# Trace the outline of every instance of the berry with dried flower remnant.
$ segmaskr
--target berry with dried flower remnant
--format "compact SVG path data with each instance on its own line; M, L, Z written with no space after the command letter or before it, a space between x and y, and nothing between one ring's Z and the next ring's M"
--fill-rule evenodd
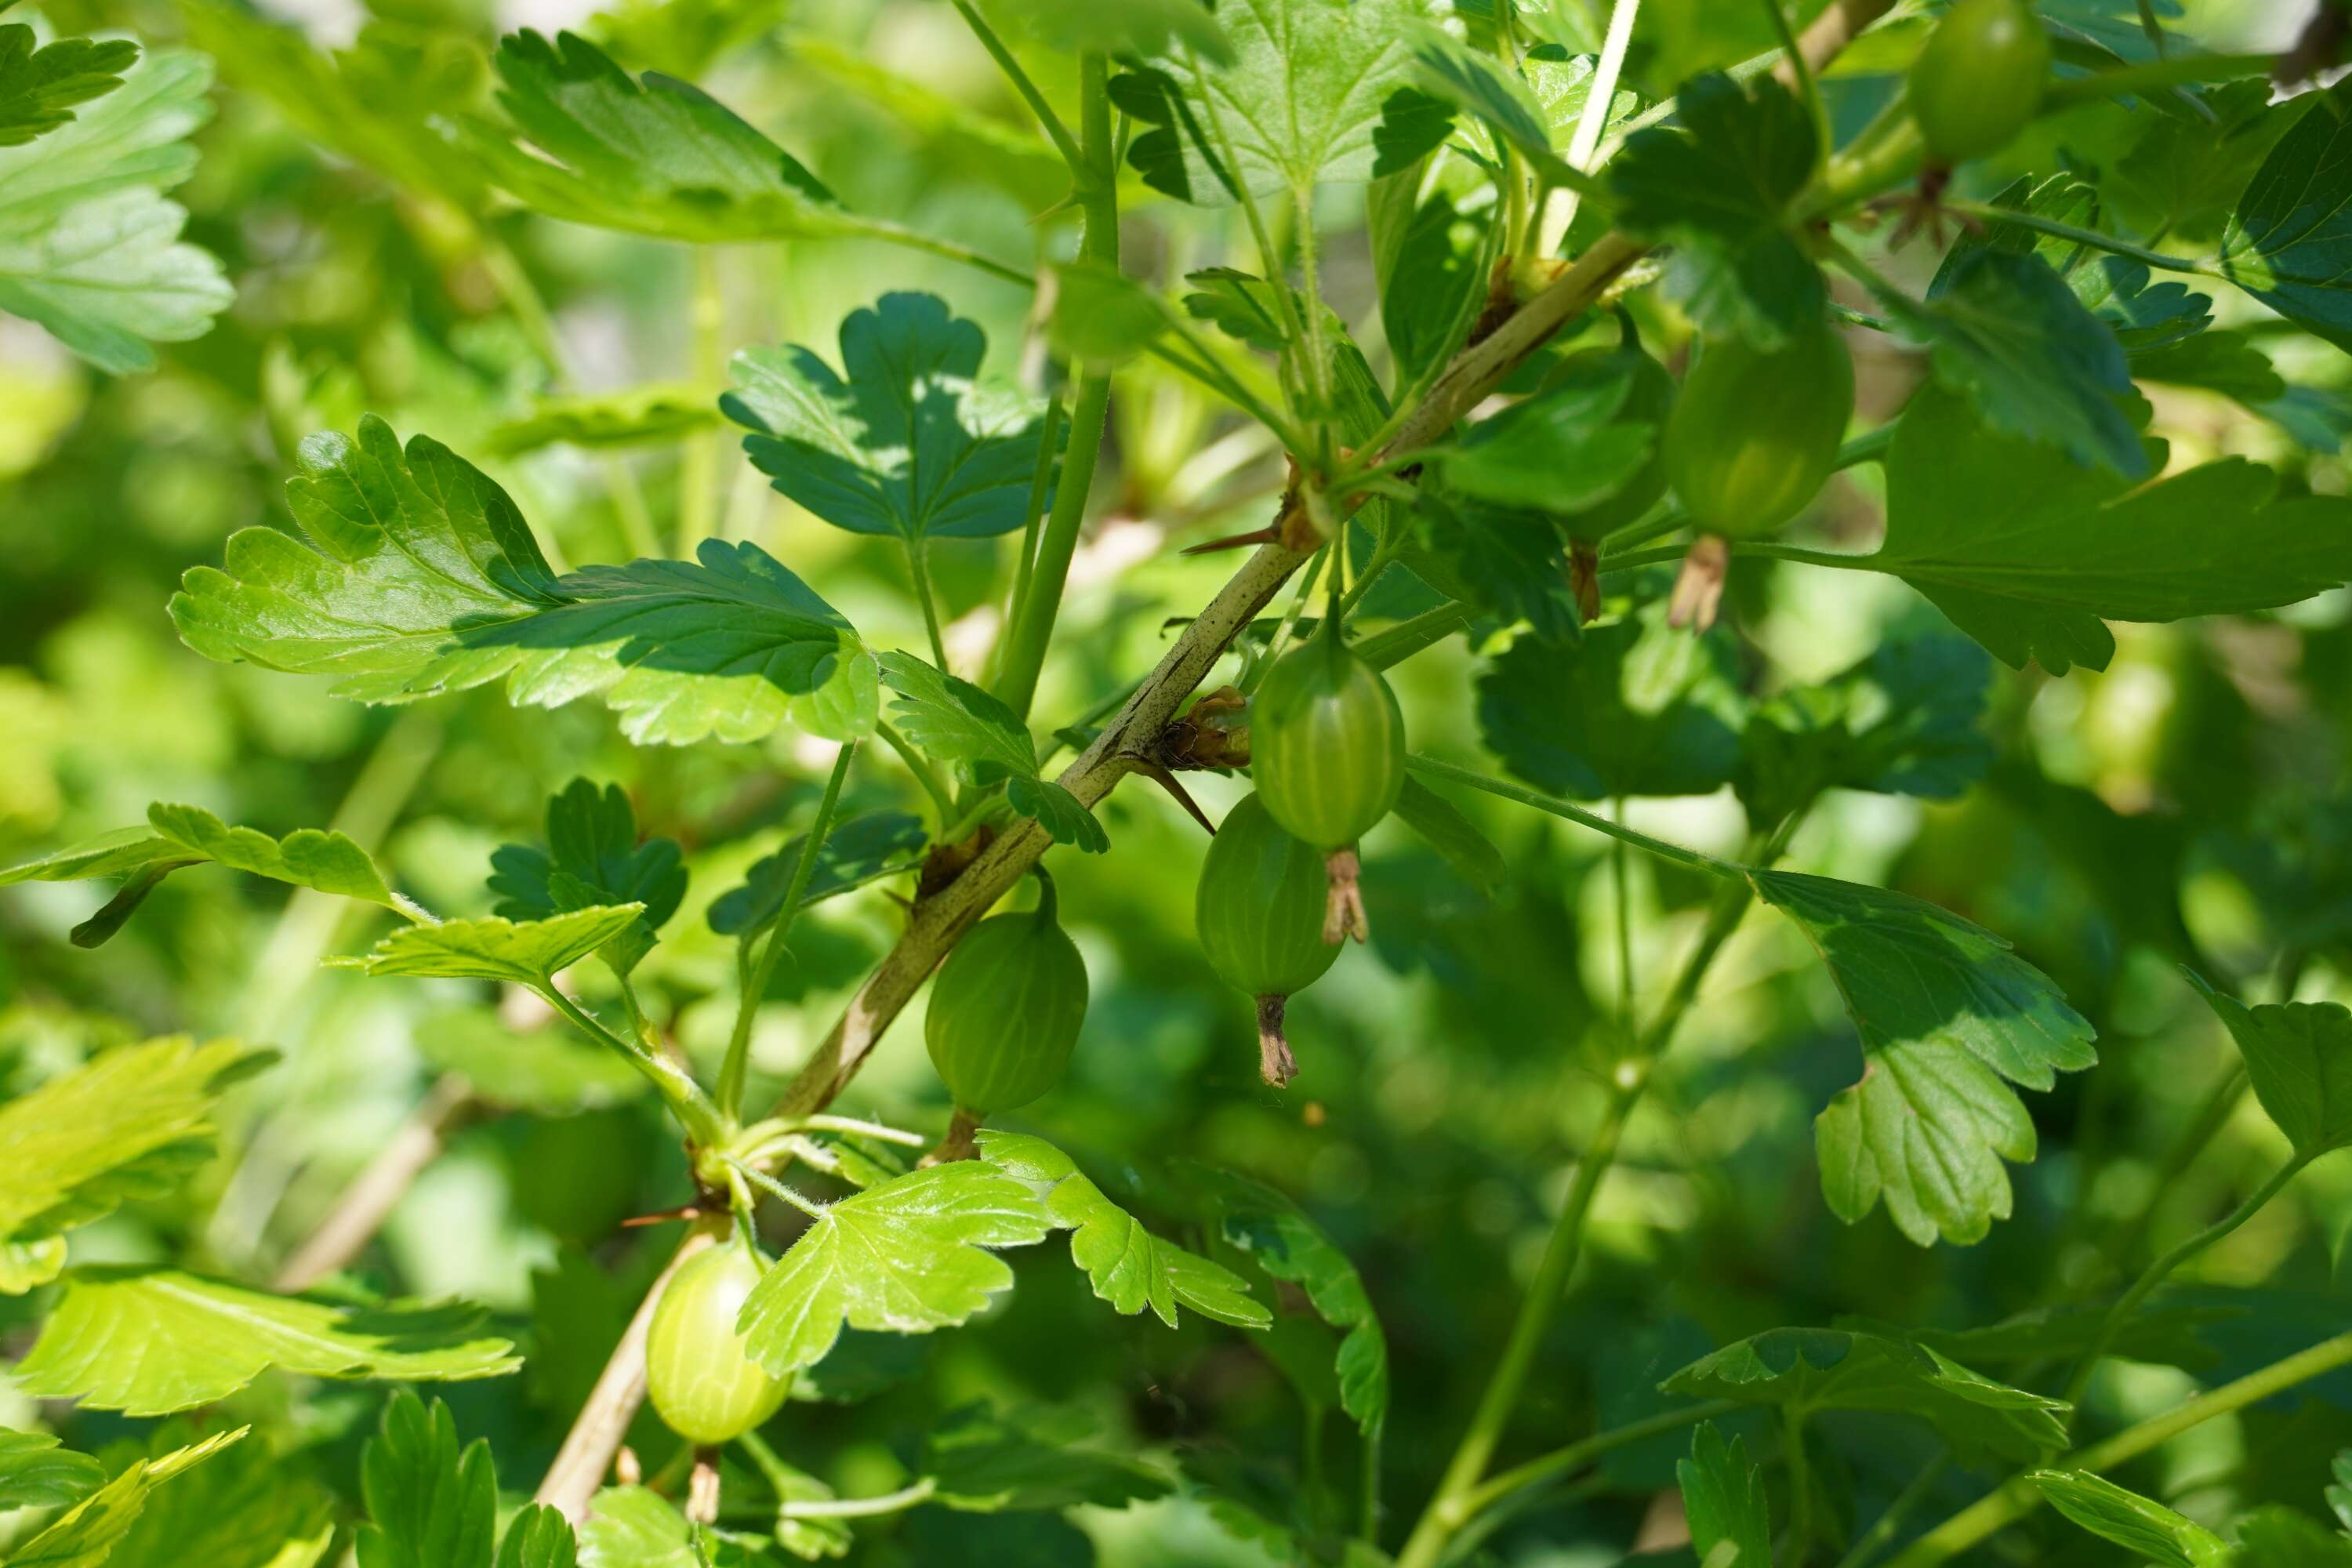
M1346 646L1328 620L1312 639L1276 662L1253 701L1252 772L1264 808L1286 832L1327 854L1328 895L1321 938L1334 945L1351 932L1361 942L1369 933L1358 885L1357 840L1391 811L1402 789L1406 744L1401 710L1383 678Z
M1196 896L1196 930L1203 952L1222 978L1256 999L1262 1072L1266 1082L1281 1088L1297 1068L1283 1028L1286 999L1315 982L1332 965L1339 950L1322 935L1328 892L1324 856L1314 847L1286 832L1271 816L1259 794L1244 797L1228 813L1204 859Z

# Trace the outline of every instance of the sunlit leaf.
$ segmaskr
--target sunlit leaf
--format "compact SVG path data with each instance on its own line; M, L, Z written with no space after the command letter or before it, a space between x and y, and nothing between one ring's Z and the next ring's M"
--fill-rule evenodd
M101 1051L86 1065L0 1105L0 1165L9 1175L0 1185L0 1239L30 1244L103 1216L124 1202L174 1191L215 1150L214 1110L226 1088L271 1058L230 1039L196 1046L184 1036Z
M2093 1030L2042 973L2016 956L2006 941L1927 901L1884 889L1796 873L1753 870L1747 873L1761 900L1794 920L1826 963L1860 1037L1864 1067L1860 1081L1839 1092L1815 1123L1822 1190L1833 1212L1856 1224L1884 1197L1895 1224L1916 1243L1973 1242L2011 1212L2011 1188L2002 1161L2030 1162L2037 1152L2034 1127L2010 1083L2047 1091L2059 1072L2094 1066Z
M1426 15L1420 0L1227 0L1214 14L1233 49L1230 64L1171 57L1115 79L1110 90L1116 104L1148 127L1129 142L1129 162L1153 188L1199 205L1223 205L1240 186L1260 195L1305 191L1319 181L1360 182L1407 165L1442 142L1451 123L1451 108L1414 85L1409 21Z
M516 921L495 916L408 926L390 934L365 954L331 962L372 974L487 979L530 986L545 986L554 975L629 932L640 920L643 905L633 903L614 907L591 906L538 921Z
M170 52L144 56L121 72L121 84L37 138L13 144L0 133L0 310L35 321L90 363L118 374L153 365L152 342L183 342L202 335L235 296L217 259L179 238L187 214L159 194L186 180L195 157L187 137L209 117L210 63L199 54Z
M208 658L335 678L337 694L367 702L402 702L506 679L512 700L552 708L592 694L621 713L625 732L640 743L760 740L785 722L838 740L870 731L877 700L872 662L845 619L757 545L704 541L696 562L648 560L554 576L513 501L488 478L438 442L419 435L403 447L388 426L372 416L361 420L356 441L331 432L307 438L289 500L315 549L273 529L251 528L231 536L224 569L194 568L171 606L184 640Z
M182 1568L200 1563L205 1568L310 1568L323 1558L334 1534L334 1502L325 1489L263 1443L233 1446L195 1472L154 1493L107 1561L108 1568ZM126 1447L131 1459L169 1454L196 1436L190 1421L171 1421L137 1444L110 1447L105 1456L110 1464L121 1464Z
M216 1401L241 1388L272 1366L317 1377L398 1381L458 1381L505 1375L520 1365L509 1342L485 1331L485 1312L465 1303L354 1305L311 1298L286 1297L172 1268L108 1266L69 1272L62 1297L15 1376L28 1392L136 1415L168 1414Z
M9 1556L9 1568L102 1568L134 1525L155 1490L245 1437L250 1428L241 1426L156 1458L135 1460Z
M745 1302L738 1325L752 1355L778 1376L823 1360L844 1327L906 1333L926 1332L961 1322L988 1305L990 1298L1012 1285L1012 1270L989 1249L1034 1244L1049 1235L1055 1224L1026 1186L982 1163L964 1161L933 1166L833 1203L766 1273Z
M1169 1327L1177 1326L1179 1303L1223 1322L1247 1328L1264 1328L1273 1321L1269 1310L1251 1295L1245 1282L1224 1268L1156 1236L1109 1198L1061 1151L1039 1137L989 1129L979 1134L983 1159L1005 1173L1039 1188L1047 1213L1058 1227L1070 1229L1072 1260L1088 1275L1096 1295L1121 1313L1134 1315L1148 1308Z
M404 1390L386 1405L380 1429L362 1452L362 1484L372 1522L358 1533L358 1568L489 1568L495 1528L496 1484L488 1445L478 1438L460 1450L454 1417L446 1405L436 1399L429 1409L417 1396Z

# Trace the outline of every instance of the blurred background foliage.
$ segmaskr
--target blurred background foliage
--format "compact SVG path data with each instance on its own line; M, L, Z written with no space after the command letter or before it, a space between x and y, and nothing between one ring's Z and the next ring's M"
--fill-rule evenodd
M831 341L840 317L890 287L936 290L987 329L994 369L1037 374L1026 290L913 253L856 241L688 248L520 215L415 130L426 114L488 101L486 47L514 26L579 26L629 66L695 79L779 140L850 203L1021 262L1071 249L1058 165L948 5L918 0L627 0L616 9L415 0L277 14L67 0L40 8L44 26L205 47L221 78L187 206L238 289L232 311L145 376L101 376L22 323L0 320L0 861L141 819L149 800L184 800L274 833L331 823L377 847L401 883L444 914L488 912L490 852L537 838L546 797L576 774L623 784L646 829L684 844L693 879L638 987L704 1067L723 1049L735 969L705 910L811 815L830 752L783 732L764 747L632 750L603 710L510 708L494 689L405 710L341 703L309 679L205 662L174 637L163 600L238 525L289 521L280 488L300 437L375 411L482 464L568 563L626 558L695 496L728 538L757 538L883 645L922 642L898 552L795 513L711 426L642 449L524 445L545 395L660 384L707 407L737 346ZM1842 793L1812 816L1790 864L1921 894L2011 938L2099 1028L2101 1066L2030 1099L2042 1154L2013 1172L2017 1213L1976 1247L1914 1247L1880 1212L1849 1229L1825 1211L1813 1172L1812 1112L1853 1074L1853 1038L1825 976L1780 921L1751 919L1713 973L1599 1203L1586 1263L1506 1451L1533 1454L1638 1410L1654 1376L1742 1333L1846 1314L1952 1328L2111 1288L2121 1267L2218 1215L2276 1163L2280 1141L2249 1100L2185 1170L2168 1154L2236 1058L2176 967L2186 962L2247 998L2352 996L2352 602L2342 591L2263 618L2121 627L2113 668L2056 679L1996 669L1982 724L1997 752L1984 784L1956 803ZM1191 935L1201 834L1163 795L1136 785L1102 807L1114 853L1055 858L1065 921L1087 956L1095 1001L1064 1084L1016 1117L1112 1179L1194 1159L1246 1172L1297 1197L1355 1258L1389 1331L1397 1387L1383 1491L1425 1497L1534 1263L1619 1041L1616 900L1630 902L1635 984L1660 984L1705 918L1698 879L1636 858L1620 883L1605 842L1492 799L1462 799L1515 873L1487 897L1391 822L1366 845L1374 940L1292 1005L1302 1077L1286 1095L1257 1082L1247 1002L1217 984ZM163 1033L239 1034L284 1056L236 1094L226 1154L184 1190L78 1234L76 1260L163 1258L265 1279L425 1098L457 1034L541 1027L535 1005L457 983L378 984L316 963L370 941L378 912L223 873L173 878L100 963L64 940L104 896L91 884L28 885L0 900L0 1089L19 1093L110 1043ZM625 1097L561 1115L483 1106L457 1125L362 1265L376 1284L490 1303L530 1352L524 1375L443 1391L518 1492L543 1468L672 1234L618 1226L688 1195L683 1163L653 1103ZM785 1457L850 1494L887 1489L939 1413L973 1398L1066 1404L1204 1474L1350 1473L1356 1449L1307 1357L1200 1324L1109 1319L1052 1247L1013 1256L1019 1289L982 1323L908 1344L857 1403L796 1402L770 1429ZM1037 711L1049 728L1113 695L1229 570L1174 547L1261 524L1282 477L1270 442L1142 360L1118 384L1111 448ZM1167 1564L1263 1561L1182 1494L1129 1510L977 1519L923 1509L861 1531L860 1562ZM1930 612L1893 579L1745 561L1733 582L1741 678L1759 691L1836 671ZM2275 1500L2310 1508L2352 1419L2352 1378L2201 1428L2144 1482L2203 1518ZM2352 1168L2324 1162L2196 1269L2268 1301L2218 1353L2248 1367L2342 1288ZM2326 492L2344 489L2342 355L2280 333L2310 392L2284 424L2195 393L2158 403L2179 464L2244 451ZM895 933L899 911L874 889L803 919L760 1024L755 1069L781 1084ZM1644 1540L1682 1437L1638 1447L1508 1525L1487 1550L1528 1568L1612 1561ZM268 1375L230 1403L306 1476L348 1500L384 1392ZM1645 94L1770 43L1752 0L1651 0L1633 60ZM1125 232L1130 268L1166 279L1240 253L1233 223L1137 188ZM1468 750L1482 651L1457 638L1396 672L1418 750ZM1007 572L997 542L947 542L934 563L968 666L993 638ZM1842 1487L1869 1516L1930 1452L1917 1431L1859 1417L1836 1426ZM908 1016L843 1107L929 1127L947 1108ZM2119 105L2066 115L2006 163L2124 158L2149 126ZM1328 288L1351 320L1377 321L1357 190L1327 188ZM1638 826L1718 853L1738 853L1745 824L1730 792L1629 806ZM2276 45L2296 18L2247 0L2203 0L2172 24L2219 48ZM1841 121L1864 113L1913 47L1897 36L1855 51L1834 82ZM2093 1386L2102 1425L2177 1400L2183 1373L2126 1366ZM1808 530L1851 542L1876 527L1875 471L1843 474ZM0 1426L49 1417L90 1450L150 1424L29 1405L0 1385ZM1859 344L1864 416L1898 406L1916 365ZM911 784L863 769L845 809L918 803ZM2105 1561L2093 1538L2050 1525L2042 1562ZM0 1343L19 1352L39 1299L0 1299ZM653 1469L674 1442L643 1416L635 1439ZM1645 327L1669 346L1687 331L1645 298ZM1207 779L1197 792L1215 815L1238 785ZM2225 321L2276 327L2225 297Z

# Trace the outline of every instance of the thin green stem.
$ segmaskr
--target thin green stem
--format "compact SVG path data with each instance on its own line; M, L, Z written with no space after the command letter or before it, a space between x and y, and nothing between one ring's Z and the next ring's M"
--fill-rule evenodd
M1451 602L1416 615L1360 640L1353 647L1358 656L1377 670L1385 670L1433 646L1468 626L1478 615L1474 608L1459 602Z
M2140 96L2156 89L2206 82L2225 81L2268 74L2276 65L2278 57L2269 54L2217 54L2174 57L2127 66L2053 84L2043 97L2038 114L2044 116L2087 102L2124 96Z
M864 1498L785 1501L779 1504L778 1516L784 1519L845 1519L871 1517L905 1510L927 1500L937 1492L937 1479L927 1476L897 1491Z
M1317 395L1317 407L1323 415L1313 421L1318 468L1327 469L1337 456L1330 440L1331 422L1327 414L1336 406L1319 272L1318 238L1312 205L1314 187L1310 184L1293 190L1296 222L1294 242L1299 258L1310 380ZM1282 287L1278 277L1270 280L1276 289Z
M1031 487L1024 506L1024 521L1014 582L1005 620L1007 631L1019 622L1032 584L1036 551L1046 504L1051 492L1064 408L1061 393L1057 388L1049 398L1042 428L1037 459L1033 468Z
M934 764L908 741L904 735L887 721L877 721L876 733L896 752L929 797L940 816L940 825L943 830L957 813L952 793Z
M1577 1167L1577 1174L1525 1294L1500 1358L1435 1495L1397 1559L1397 1568L1435 1568L1449 1538L1470 1521L1475 1511L1471 1502L1566 1289L1567 1282L1580 1255L1583 1224L1601 1180L1614 1160L1617 1145L1647 1075L1630 1060L1613 1084L1602 1118Z
M2008 224L2135 259L2154 268L2205 276L2224 276L2216 264L2209 261L2168 255L2097 231L2054 220L2023 210L1969 201L1947 201L1944 205L1948 211L1989 224Z
M1029 109L1080 183L1091 178L1092 170L1076 140L1012 52L968 0L954 0L956 9Z
M1419 754L1412 754L1406 760L1407 770L1429 778L1462 784L1551 814L1670 861L1730 879L1742 879L1745 868L1731 862L1659 839L1557 797Z
M1590 173L1608 121L1639 11L1641 0L1613 0L1602 47L1587 87L1587 98L1565 155L1568 165L1580 173ZM1538 236L1538 255L1549 257L1561 253L1580 205L1580 193L1564 186L1549 195Z
M2156 1259L2110 1308L2067 1382L2063 1397L2071 1405L2078 1405L2095 1366L2139 1304L2177 1268L2239 1228L2298 1175L2311 1156L2299 1153L2289 1158L2279 1170L2225 1216L2187 1238Z
M915 594L920 607L935 665L944 673L950 673L941 626L929 569L927 542L917 538L906 541L906 553Z
M2129 1461L2211 1418L2229 1415L2352 1363L2352 1331L2327 1340L2053 1462L2052 1468L2102 1472ZM1887 1563L1887 1568L1935 1568L2036 1509L2043 1499L2026 1471L2021 1473L1918 1539Z
M736 1156L729 1154L723 1160L731 1173L786 1203L812 1219L823 1218L826 1212L825 1205L809 1198Z
M1788 1568L1801 1568L1811 1550L1812 1532L1812 1489L1801 1405L1793 1403L1784 1405L1783 1446L1789 1491L1789 1521L1786 1544L1781 1555Z
M2236 1061L2206 1095L2160 1161L2147 1200L2129 1222L2116 1231L2101 1252L2101 1267L2095 1271L2102 1284L2110 1271L2121 1269L2137 1251L2154 1220L2159 1197L2171 1190L2196 1158L2225 1125L2248 1087L2249 1079L2242 1061Z
M1245 694L1254 693L1293 635L1330 553L1332 546L1325 545L1313 555L1301 574L1291 603L1277 624L1265 650L1241 685Z
M855 742L842 744L798 858L784 900L753 961L742 970L743 986L718 1083L718 1101L730 1120L740 1113L748 1071L749 1049L755 1017L783 952L786 940L831 827L843 786L856 749Z
M1948 1448L1920 1468L1874 1522L1856 1538L1851 1547L1836 1564L1836 1568L1863 1568L1889 1542L1952 1463Z
M844 220L846 232L952 260L1023 289L1034 289L1036 279L1032 272L998 260L970 246L879 218L860 218L854 221Z
M535 994L589 1037L616 1050L650 1081L697 1145L712 1148L724 1140L724 1119L716 1105L687 1072L665 1056L651 1052L613 1032L551 983L531 987Z
M927 1148L931 1141L921 1134L862 1119L820 1113L794 1119L794 1125L801 1128L857 1134L913 1148Z
M1018 623L1012 628L996 694L1024 721L1029 714L1076 546L1108 417L1110 384L1100 370L1082 370L1076 378L1068 443L1049 515L1041 534L1030 587ZM1108 64L1103 55L1089 53L1081 60L1082 128L1086 163L1101 177L1080 185L1085 223L1080 256L1116 268L1119 256L1116 175L1112 164L1114 132L1108 93Z
M1634 1026L1635 984L1630 899L1630 873L1628 847L1622 837L1612 844L1612 861L1614 922L1619 969L1620 1011L1622 1024L1630 1031ZM1622 828L1625 814L1625 798L1621 795L1615 800L1613 816Z
M1735 1415L1747 1408L1734 1402L1721 1399L1664 1412L1580 1440L1501 1472L1475 1488L1465 1499L1467 1517L1487 1510L1530 1489L1556 1481L1618 1448L1690 1426Z

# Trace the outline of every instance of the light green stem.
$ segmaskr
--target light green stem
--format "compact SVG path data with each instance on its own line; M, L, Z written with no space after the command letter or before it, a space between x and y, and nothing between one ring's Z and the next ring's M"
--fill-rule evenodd
M1559 798L1414 753L1406 759L1407 771L1431 778L1462 784L1551 814L1673 862L1729 879L1742 877L1742 867L1642 833Z
M944 673L950 673L928 563L928 542L911 538L905 545L912 584L923 617L935 664Z
M957 814L953 795L933 763L911 744L902 733L886 721L877 721L876 732L898 756L929 795L938 812L942 831L951 823Z
M968 0L954 0L956 9L1030 110L1074 174L1081 182L1088 177L1089 168L1086 156L1062 120L1008 47Z
M697 1146L712 1147L723 1141L725 1122L717 1107L692 1077L668 1058L651 1051L613 1032L550 982L531 989L584 1035L618 1051L652 1084Z
M842 745L793 873L783 902L754 960L744 969L743 986L719 1080L718 1100L730 1120L740 1113L748 1069L749 1045L757 1012L782 953L788 935L831 827L845 778L856 749L854 742Z
M1031 585L1009 639L996 693L1025 721L1032 704L1078 539L1107 421L1110 388L1108 375L1098 370L1081 370L1076 379L1068 442L1050 512L1040 538ZM1085 225L1080 257L1116 268L1119 255L1116 174L1106 58L1090 53L1081 61L1082 125L1085 161L1093 176L1079 184Z
M683 450L678 475L677 555L692 560L700 542L709 535L716 519L717 479L724 435L716 426L689 437ZM701 396L715 400L725 389L724 346L724 299L715 248L708 246L693 247L694 288L690 308L697 390Z
M1474 1517L1530 1489L1559 1479L1618 1448L1701 1422L1732 1415L1746 1408L1733 1401L1717 1400L1671 1410L1578 1441L1496 1475L1466 1494L1466 1517Z
M2239 1228L2298 1175L2311 1156L2299 1153L2289 1158L2273 1175L2227 1215L2182 1241L2155 1260L2108 1310L2069 1379L2063 1397L2070 1404L2078 1404L2097 1363L2140 1303L2177 1268Z
M2352 1331L2315 1345L2097 1443L2053 1461L2051 1468L2103 1472L2133 1459L2207 1420L2232 1413L2352 1363ZM2022 1472L1920 1538L1887 1563L1886 1568L1935 1568L2032 1511L2043 1500L2026 1472Z

